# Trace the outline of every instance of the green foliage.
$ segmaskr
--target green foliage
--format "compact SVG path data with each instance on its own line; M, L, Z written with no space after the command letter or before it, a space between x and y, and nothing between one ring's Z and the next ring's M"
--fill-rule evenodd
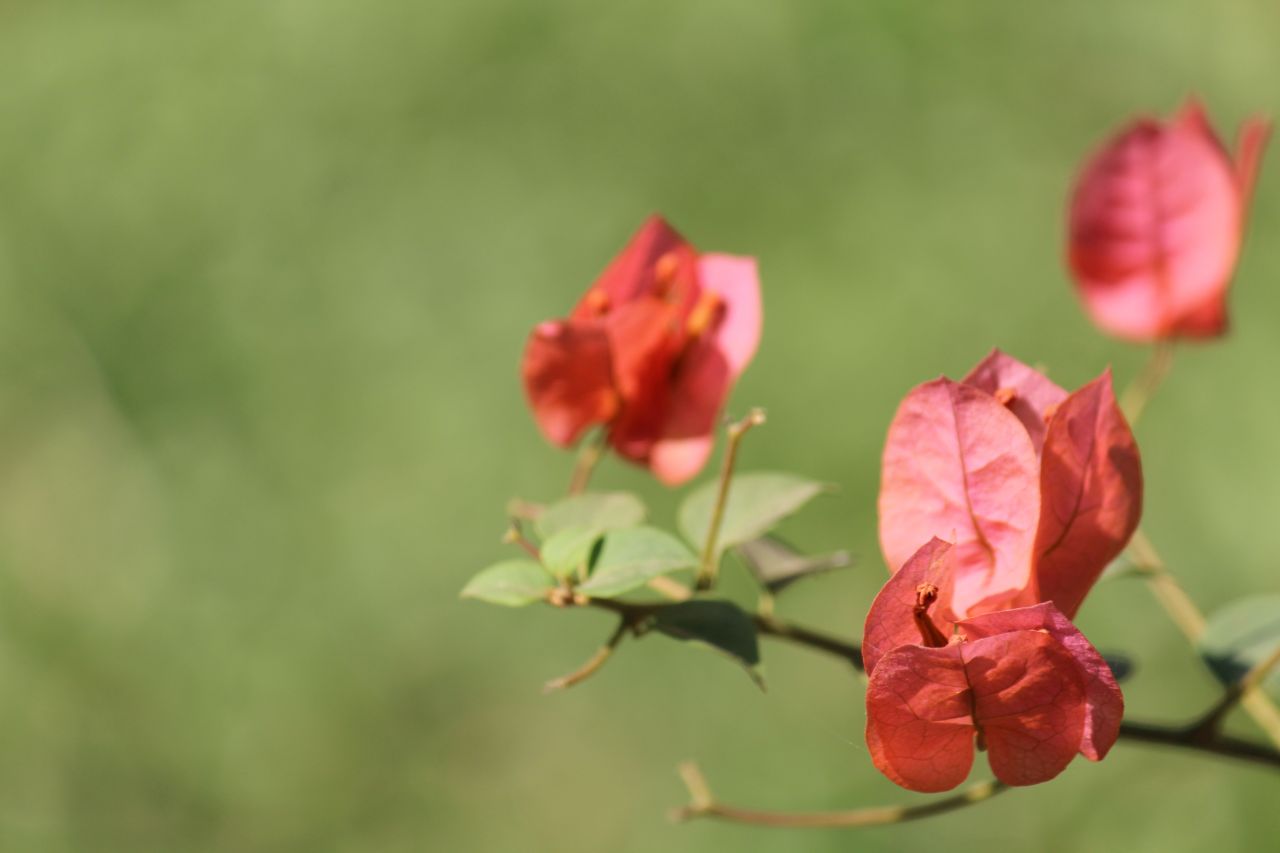
M655 614L652 628L676 639L698 643L722 654L742 666L755 683L763 689L764 681L758 669L760 658L757 632L752 617L733 603L721 600L692 600L662 607Z
M670 534L652 527L638 527L614 531L607 534L590 578L579 587L579 591L595 597L606 598L616 596L642 586L651 578L677 570L690 568L696 565L696 557L685 544Z
M1239 600L1216 611L1209 617L1206 629L1198 644L1200 654L1214 675L1225 685L1235 684L1251 669L1272 654L1280 644L1280 595L1263 595ZM1275 667L1262 684L1268 693L1280 699L1280 667Z
M601 532L635 526L643 522L646 515L645 505L636 495L626 492L590 492L568 497L546 508L536 521L536 529L539 536L546 540L569 528L587 528Z
M765 536L742 543L736 550L746 566L760 584L771 592L776 594L797 580L851 565L852 561L848 553L843 551L817 556L807 556L777 537Z
M826 489L825 485L816 481L785 473L746 473L735 475L730 486L716 547L718 552L762 536L786 517L797 511L814 497ZM718 481L711 481L700 486L687 496L679 510L679 526L682 534L697 546L705 541L718 489Z
M543 566L558 578L566 578L579 569L586 570L594 547L603 533L595 528L580 526L569 526L560 529L544 541L540 547L540 558Z
M464 598L472 598L494 604L515 607L523 606L544 600L547 593L555 587L555 580L542 566L530 560L508 560L493 565L476 574L463 589L460 595Z

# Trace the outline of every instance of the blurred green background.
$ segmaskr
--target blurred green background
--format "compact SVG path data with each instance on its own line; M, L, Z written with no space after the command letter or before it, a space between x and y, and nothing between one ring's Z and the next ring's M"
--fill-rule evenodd
M783 613L852 637L884 576L873 531L879 448L894 405L911 385L942 372L960 375L996 344L1074 387L1113 363L1123 384L1146 354L1095 334L1075 302L1061 266L1064 194L1083 153L1134 111L1169 111L1195 90L1224 128L1255 109L1280 114L1280 13L1273 2L1164 3L688 2L602 3L591 0L98 2L4 0L0 9L0 850L29 851L1259 850L1280 835L1280 781L1257 769L1122 743L1102 765L1077 760L1060 779L949 817L860 833L667 824L663 812L685 798L673 766L697 757L723 799L767 808L822 808L919 801L873 771L862 738L861 684L835 662L766 645L767 695L718 658L657 637L624 650L592 683L544 698L540 683L581 663L610 627L603 614L503 610L456 599L468 576L501 556L506 498L551 499L565 486L572 459L542 443L522 402L516 367L528 328L567 309L648 212L661 210L701 248L758 255L767 299L765 342L730 407L767 406L771 422L745 445L743 467L792 469L842 486L788 526L790 537L814 549L850 548L862 558L855 570L794 590ZM1266 162L1225 343L1187 348L1139 430L1148 479L1147 528L1197 599L1209 609L1251 592L1280 592L1280 394L1280 162ZM1125 687L1133 717L1182 720L1211 702L1216 690L1140 583L1117 580L1096 590L1080 621L1099 647L1132 652L1140 669ZM597 483L641 491L667 523L675 502L637 471L608 461Z

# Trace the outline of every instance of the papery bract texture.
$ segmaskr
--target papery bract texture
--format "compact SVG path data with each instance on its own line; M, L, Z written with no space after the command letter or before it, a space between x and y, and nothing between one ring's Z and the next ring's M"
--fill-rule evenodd
M949 625L957 621L950 608L950 586L953 568L951 544L935 537L911 556L901 568L893 574L873 601L864 625L861 650L864 671L869 675L873 674L881 657L897 647L919 642L921 636L911 616L917 601L917 590L923 583L937 588L937 597L932 609L935 619Z
M1037 452L1042 448L1049 417L1059 404L1068 396L1066 392L1040 372L995 348L962 380L963 384L978 388L992 395L1015 415L1027 431Z
M1049 425L1041 463L1041 513L1036 536L1034 574L1038 589L1035 599L1053 601L1064 614L1073 618L1088 591L1108 564L1121 552L1137 527L1141 511L1143 484L1139 455L1132 433L1117 405L1109 371L1069 396L1058 408Z
M1089 642L1051 602L991 612L957 621L949 613L947 601L954 566L950 544L936 539L922 547L882 588L868 614L863 636L862 658L868 677L866 738L875 765L896 783L915 791L934 792L952 789L966 777L973 761L975 739L986 747L994 775L1009 785L1037 784L1058 775L1077 753L1099 761L1117 739L1124 701L1109 667Z
M660 217L651 217L581 299L566 320L539 324L530 339L522 367L526 394L539 427L551 442L567 447L593 426L605 427L609 444L621 457L648 467L663 482L674 485L690 479L702 468L710 455L717 418L732 386L754 354L761 330L760 292L754 259L715 254L701 255Z
M921 385L908 394L895 414L884 450L879 505L881 542L889 567L896 570L925 541L936 535L955 542L955 576L952 606L960 616L990 596L1017 592L1027 587L1039 507L1039 466L1033 442L1018 418L986 391L943 378Z
M1105 143L1086 165L1077 181L1069 213L1068 262L1089 315L1105 331L1127 339L1146 341L1175 337L1210 337L1220 335L1226 328L1226 294L1240 250L1248 204L1270 125L1254 119L1241 128L1238 154L1234 163L1207 122L1202 107L1193 101L1168 123L1146 118L1138 119Z
M869 681L867 695L867 740L874 764L902 787L926 793L950 790L965 779L972 765L975 737L981 733L994 774L1009 785L1029 785L1047 781L1060 773L1079 750L1085 726L1084 688L1068 652L1047 633L1033 630L1011 632L936 648L915 645L901 646L883 657Z
M952 584L939 592L938 606L955 619L1050 600L1071 618L1107 564L1119 554L1136 528L1141 512L1143 487L1139 454L1133 436L1116 402L1109 371L1070 395L1035 370L996 350L959 384L944 378L922 384L907 394L890 425L883 458L880 500L880 538L889 570L897 570L921 544L934 536L954 541Z
M1029 607L991 613L965 620L958 628L969 640L990 637L1012 631L1045 631L1069 654L1083 687L1086 712L1079 750L1088 760L1099 761L1105 756L1117 739L1124 709L1123 695L1109 666L1083 634L1051 603L1046 602Z

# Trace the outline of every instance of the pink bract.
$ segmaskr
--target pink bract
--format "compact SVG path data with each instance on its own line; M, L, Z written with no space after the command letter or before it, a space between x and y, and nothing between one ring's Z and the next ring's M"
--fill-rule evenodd
M906 395L890 427L883 458L879 506L881 544L890 570L898 569L923 543L936 536L954 542L954 579L943 603L959 619L1009 607L1051 601L1072 618L1097 577L1126 544L1140 518L1142 499L1141 465L1135 441L1115 401L1109 371L1070 395L1031 368L995 350L962 383L943 378L922 384Z
M1215 337L1226 331L1226 297L1243 238L1248 204L1270 128L1269 123L1254 118L1242 126L1234 162L1212 129L1200 104L1192 100L1169 122L1142 117L1121 130L1090 158L1078 178L1069 213L1068 263L1088 313L1102 330L1126 339L1145 341L1177 337Z

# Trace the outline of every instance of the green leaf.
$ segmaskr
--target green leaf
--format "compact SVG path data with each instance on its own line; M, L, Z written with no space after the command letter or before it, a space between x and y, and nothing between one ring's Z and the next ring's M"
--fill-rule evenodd
M607 534L589 580L577 588L583 593L599 598L613 597L644 585L651 578L676 570L690 568L696 565L697 559L685 544L669 533L650 527L638 527L613 531Z
M774 594L779 592L797 580L851 565L852 560L845 550L819 556L806 556L782 540L771 535L745 542L737 547L738 554L760 584Z
M784 473L748 473L735 476L731 483L717 543L718 551L755 539L766 533L784 518L797 511L827 487L819 482ZM704 544L719 484L713 481L700 486L686 498L679 511L679 526L683 535L696 546Z
M656 610L651 627L676 639L698 643L725 655L742 666L757 685L764 689L764 682L757 668L760 660L757 632L752 617L731 602L719 600L693 600L663 606Z
M576 526L562 528L544 541L540 548L540 558L543 566L558 578L564 578L574 573L579 567L587 565L593 548L602 535L599 529Z
M508 560L493 565L481 571L470 580L461 592L462 598L472 598L500 605L518 607L544 600L547 593L555 587L555 580L541 565L529 560Z
M1252 597L1234 602L1214 612L1208 620L1206 630L1199 641L1198 648L1203 660L1223 685L1228 686L1235 684L1251 669L1269 656L1280 644L1280 595L1268 595ZM1264 688L1272 695L1280 699L1280 668L1276 668L1263 682Z
M547 507L537 519L536 529L540 538L546 540L562 530L573 527L593 529L601 532L635 526L645 520L646 508L639 498L628 492L601 492L574 495Z

